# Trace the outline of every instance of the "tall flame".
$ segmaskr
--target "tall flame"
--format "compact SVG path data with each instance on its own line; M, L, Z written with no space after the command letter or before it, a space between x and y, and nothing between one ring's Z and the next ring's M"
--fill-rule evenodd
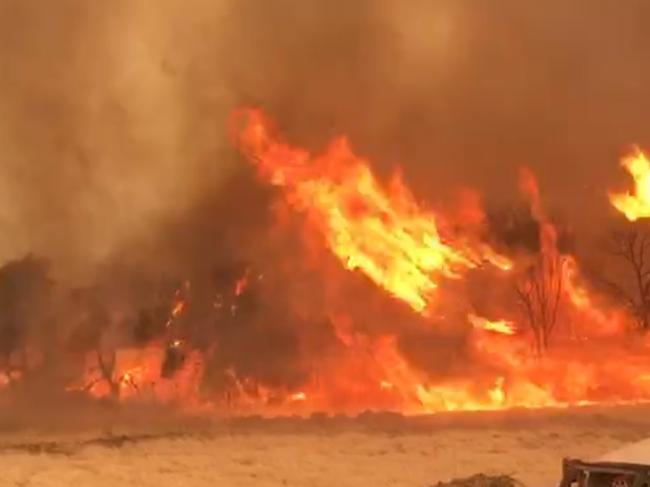
M458 278L464 270L476 267L477 263L471 258L474 253L456 249L442 239L433 213L419 206L414 197L397 175L387 188L383 187L372 173L366 161L354 154L345 138L334 139L323 155L315 156L304 150L284 143L275 138L266 119L258 110L248 110L243 113L245 120L238 119L236 139L242 151L257 167L261 176L273 184L284 189L288 203L308 216L309 222L319 230L331 250L348 270L359 270L376 284L407 304L415 311L426 314L440 277ZM495 261L503 268L508 268L508 263L486 248L483 257L486 261Z
M634 153L626 157L621 161L621 165L627 170L634 180L634 188L633 192L617 193L610 194L610 200L613 206L625 215L628 220L635 221L642 218L646 218L650 217L650 162L647 157L641 150L637 149Z

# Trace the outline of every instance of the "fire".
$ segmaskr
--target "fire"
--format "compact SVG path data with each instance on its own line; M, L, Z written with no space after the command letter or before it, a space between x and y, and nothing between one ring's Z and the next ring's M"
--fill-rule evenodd
M493 388L488 391L489 397L491 402L495 404L504 404L506 401L506 394L503 387L505 379L502 377L498 377Z
M185 281L182 287L176 290L174 294L174 299L169 315L168 319L165 326L168 328L172 325L173 321L178 317L185 311L187 303L183 295L189 288L189 282Z
M480 252L483 256L486 261L490 263L494 266L503 271L509 271L513 269L514 265L511 259L497 253L489 246L483 244L478 247Z
M367 161L354 154L346 138L335 139L321 156L315 156L304 150L285 144L274 137L269 124L260 112L251 110L244 113L243 125L236 134L237 142L243 152L257 167L261 177L285 191L287 201L292 207L306 215L308 220L322 235L331 251L338 257L347 269L360 271L376 284L407 304L415 311L426 314L441 277L459 278L463 272L477 266L468 253L444 241L438 229L436 216L430 211L421 207L397 174L388 187L383 187L371 172ZM509 266L500 259L500 266Z
M634 180L634 188L632 192L610 194L610 201L615 208L624 214L627 219L631 221L650 217L650 163L645 153L638 149L634 153L622 159L621 165L627 170Z
M185 308L185 302L183 301L178 301L174 306L172 309L171 313L172 317L176 317L182 313Z
M479 194L466 189L458 212L433 210L418 201L399 175L386 185L373 175L368 162L354 153L344 138L337 139L319 156L278 140L260 111L245 111L235 134L237 144L265 181L277 187L287 208L302 216L308 242L317 241L316 257L334 256L326 262L364 275L374 286L360 286L359 295L329 293L344 273L335 271L316 301L319 310L312 312L304 293L281 295L282 314L262 308L275 299L279 279L292 279L296 261L291 259L281 272L261 260L249 262L243 272L227 266L214 286L186 281L150 314L146 306L143 322L155 332L137 335L137 340L120 328L127 320L118 312L116 341L100 340L74 357L84 365L66 390L127 403L150 402L175 405L185 409L230 414L307 414L317 411L352 413L368 410L389 410L409 414L516 408L564 407L587 404L650 401L650 368L647 364L650 338L626 335L631 313L597 293L581 271L579 259L562 246L563 233L546 211L534 174L522 169L519 186L526 200L526 231L533 230L524 250L510 248L493 234ZM644 204L650 206L650 184L647 159L640 152L626 163L637 183L635 194L612 197L637 218L644 217ZM0 388L3 393L25 378L31 364L43 359L43 353L22 351L7 357L0 370ZM256 344L246 353L264 358L254 368L242 363L237 340L264 337L271 321L282 321L279 342ZM268 372L273 365L264 354L284 350L285 332L298 370L286 370L284 357L272 356L292 378L288 381ZM364 304L376 294L390 296L407 306L394 306L381 299L375 309ZM202 320L209 325L196 334ZM502 256L499 247L511 250Z
M196 353L191 353L188 361L174 376L168 379L161 378L161 370L164 359L164 349L156 344L142 349L119 349L115 356L113 368L107 376L98 364L97 355L93 353L88 355L86 362L86 370L81 380L67 387L67 391L83 391L95 398L111 398L122 401L150 401L180 405L189 410L200 408L200 401L197 393L203 369L203 357ZM169 345L173 347L183 346L181 340L175 340Z
M250 270L251 269L247 268L244 274L236 281L234 290L235 296L239 296L244 293L244 292L249 285L250 277Z
M558 323L573 319L598 324L579 337L596 337L613 317L624 322L625 318L602 310L583 282L574 256L562 253L558 247L558 232L545 211L535 177L528 169L521 172L521 190L529 202L532 216L538 225L539 250L534 259L520 262L499 254L477 236L476 230L485 222L478 200L472 191L464 194L467 203L458 214L467 233L446 234L447 222L417 202L400 177L394 177L390 185L384 187L370 171L368 162L354 154L345 138L337 139L319 156L285 143L276 138L264 116L258 111L246 111L235 134L238 146L258 170L263 179L282 189L289 206L306 216L309 228L315 230L347 269L360 271L378 286L425 316L430 316L436 287L443 278L459 280L486 261L502 270L525 276L519 291L527 312L527 331L523 332L508 319L490 320L469 312L467 318L477 332L470 337L474 358L486 371L476 370L476 377L432 382L426 373L409 363L400 349L396 336L390 333L372 338L355 332L353 323L346 315L333 318L334 332L347 352L321 376L318 384L305 384L306 403L327 406L326 397L336 396L339 385L329 384L324 391L324 377L345 377L346 396L363 390L364 403L398 408L403 412L430 412L454 410L499 409L510 407L555 407L599 401L598 387L608 388L605 369L586 365L591 359L574 351L576 336L566 332ZM637 375L638 365L630 358L629 369L620 372L620 379L628 385L623 397L650 397L650 387L629 380ZM541 360L530 356L527 342L533 335L540 354L549 349L550 338L556 335L558 355Z
M506 335L514 335L516 332L516 328L512 322L504 319L491 321L485 318L469 313L468 318L469 322L476 328L485 330Z
M625 315L620 310L614 309L604 309L595 302L594 298L585 285L581 280L578 263L574 256L565 256L564 269L565 277L564 275L565 290L569 300L579 313L589 321L592 325L592 333L598 331L604 334L615 335L624 332L625 324Z
M300 391L290 395L291 402L292 401L301 402L307 400L307 396L304 392Z

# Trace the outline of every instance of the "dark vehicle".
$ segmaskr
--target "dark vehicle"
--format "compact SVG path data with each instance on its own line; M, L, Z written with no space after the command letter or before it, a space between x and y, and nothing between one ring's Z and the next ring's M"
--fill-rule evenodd
M650 440L644 440L613 452L595 461L585 461L574 459L563 459L563 473L560 487L650 487Z

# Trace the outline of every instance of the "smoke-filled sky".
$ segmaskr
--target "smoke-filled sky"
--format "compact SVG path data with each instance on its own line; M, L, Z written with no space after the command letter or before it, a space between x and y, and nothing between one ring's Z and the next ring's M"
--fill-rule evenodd
M650 71L650 4L644 0L473 0L359 0L344 2L305 0L244 1L176 0L119 0L108 3L79 0L0 0L0 259L5 260L32 251L52 258L58 278L84 279L111 256L127 253L131 263L166 257L174 263L199 260L228 249L222 241L254 240L250 231L260 219L268 200L226 138L228 112L243 103L263 106L293 141L318 150L335 134L348 133L357 151L371 158L382 175L399 163L419 196L435 204L447 199L453 186L470 184L485 192L487 200L515 195L517 167L525 163L537 172L547 203L580 224L608 213L606 190L628 182L616 164L630 144L650 145L649 101Z

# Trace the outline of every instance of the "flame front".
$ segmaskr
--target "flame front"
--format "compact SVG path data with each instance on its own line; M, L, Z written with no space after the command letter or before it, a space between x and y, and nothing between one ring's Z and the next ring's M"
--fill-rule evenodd
M278 281L291 287L295 271L305 256L297 251L278 265L266 265L266 256L222 270L206 282L185 280L180 287L167 285L153 312L143 317L145 342L124 341L111 350L85 350L83 372L67 389L94 397L130 401L150 400L196 410L243 414L307 414L317 411L353 413L380 409L419 414L443 411L549 407L650 401L650 367L647 362L650 339L648 335L630 340L631 311L591 289L577 258L562 247L562 228L556 226L545 210L534 174L522 169L519 186L526 203L526 231L533 229L526 250L508 246L490 234L479 193L464 191L460 211L434 211L419 203L398 176L385 186L373 175L368 162L353 153L345 138L336 139L321 156L279 141L260 111L238 112L234 135L237 145L266 182L280 188L279 197L300 217L306 241L318 240L315 265L334 272L315 289L328 289L314 300L297 298L291 290L283 303L279 344L289 335L293 363L273 354L291 380L267 375L266 355L258 368L239 366L239 340L265 340L269 317L278 317L266 308L279 297ZM625 161L637 184L634 194L612 196L612 203L631 220L650 215L650 180L647 158L640 152ZM30 349L8 357L0 373L0 387L7 390L24 379L30 362L42 361L42 351ZM330 289L354 281L341 267L365 275L373 285L357 287L362 299L351 299L346 291L329 296ZM251 348L241 353L276 353L274 340ZM395 297L365 306L376 295ZM326 271L310 273L310 278L321 279ZM195 334L202 320L210 326ZM437 357L451 350L456 356ZM506 256L494 249L510 249Z

